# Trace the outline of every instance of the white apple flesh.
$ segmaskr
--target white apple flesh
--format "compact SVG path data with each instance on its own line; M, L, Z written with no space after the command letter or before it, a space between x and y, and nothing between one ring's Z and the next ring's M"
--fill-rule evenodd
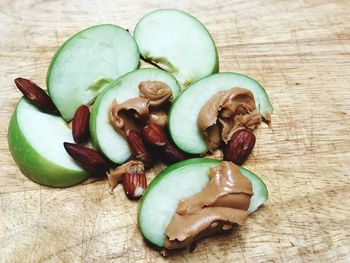
M15 161L22 173L32 180L40 184L53 187L66 187L75 185L88 178L89 174L77 165L72 158L68 155L63 146L63 142L73 142L72 133L66 122L62 118L41 112L26 99L22 98L18 103L9 125L8 136L9 149Z
M157 64L161 67L174 75L182 86L186 86L195 81L218 71L218 56L214 41L205 27L202 23L192 16L184 12L172 9L162 9L150 13L144 16L138 23L134 31L134 36L139 47L141 54L145 59Z
M65 120L71 120L76 110L81 104L91 104L99 93L111 82L117 78L137 68L139 64L139 53L137 45L132 36L124 29L115 25L103 24L88 28L76 34L66 41L56 52L51 61L47 75L47 87L51 98Z
M180 200L190 197L199 192L208 184L209 180L208 173L210 168L220 163L220 161L202 158L196 158L183 161L170 166L161 172L150 184L147 188L142 198L138 214L138 221L140 229L144 237L155 246L159 247L163 247L166 238L165 233L166 229L170 222L176 210ZM251 181L254 195L251 198L248 212L251 213L257 210L268 198L268 192L265 184L258 176L241 166L239 171Z

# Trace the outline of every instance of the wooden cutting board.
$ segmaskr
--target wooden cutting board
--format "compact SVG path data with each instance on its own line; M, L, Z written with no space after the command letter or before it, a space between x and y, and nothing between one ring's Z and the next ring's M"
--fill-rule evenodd
M0 187L0 262L160 262L167 261L190 262L349 262L350 254L350 69L350 4L348 0L264 1L131 1L123 0L71 1L2 0L0 6ZM257 132L257 144L252 155L245 165L263 178L268 187L270 195L268 202L248 219L247 224L229 235L209 238L201 241L194 253L181 252L165 260L159 254L145 245L136 225L137 203L126 199L122 188L118 187L114 195L108 194L106 181L93 182L65 189L53 189L33 183L18 170L9 152L7 142L7 129L10 117L20 96L13 83L13 79L19 76L31 78L44 87L46 70L54 52L69 36L84 28L101 23L114 23L132 30L142 15L159 8L177 8L188 12L199 18L209 29L218 47L221 71L234 71L250 75L265 87L275 109L272 119L272 129L262 125ZM150 181L155 175L151 172L147 177Z

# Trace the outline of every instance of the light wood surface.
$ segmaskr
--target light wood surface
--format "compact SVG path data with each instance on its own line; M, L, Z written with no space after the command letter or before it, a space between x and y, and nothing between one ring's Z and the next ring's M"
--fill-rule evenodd
M350 254L350 63L350 4L348 0L262 1L144 1L111 0L91 1L86 0L70 1L2 0L0 4L0 78L1 82L0 103L0 262L222 262L349 262ZM33 183L18 170L9 152L7 142L7 129L10 117L20 96L13 83L13 79L19 76L28 77L44 86L47 67L54 52L64 40L81 29L100 23L114 23L132 30L142 15L159 8L177 8L189 12L200 19L209 29L218 47L221 71L234 71L250 75L265 87L275 109L272 119L272 129L262 125L257 132L257 144L252 156L245 165L263 178L268 187L270 195L268 202L248 219L247 224L227 236L208 238L200 242L194 253L183 252L166 259L145 245L136 225L137 203L127 200L120 185L113 196L108 193L106 180L64 189L52 189ZM155 174L149 173L148 180Z

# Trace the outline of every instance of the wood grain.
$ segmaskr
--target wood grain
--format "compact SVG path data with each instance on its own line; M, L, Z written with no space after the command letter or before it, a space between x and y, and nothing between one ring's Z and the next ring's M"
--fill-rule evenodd
M140 1L112 0L91 1L85 0L73 1L3 0L0 4L0 70L1 74L0 115L0 262L206 262L348 262L350 255L350 117L350 5L347 0L265 1ZM106 180L64 189L52 189L35 184L22 175L14 163L9 153L7 143L7 129L11 114L20 95L13 83L13 79L19 76L31 78L44 86L47 67L54 52L64 40L79 30L98 23L114 23L132 30L140 17L151 10L170 7L185 10L197 17L206 25L216 41L220 59L220 70L240 72L251 76L263 84L269 94L275 109L272 128L262 127L257 131L257 145L246 166L261 176L267 184L270 195L268 203L249 218L246 225L236 230L231 235L208 238L201 242L194 253L180 253L166 259L145 245L136 226L137 203L128 201L120 186L113 196L108 193ZM148 173L150 180L156 173Z

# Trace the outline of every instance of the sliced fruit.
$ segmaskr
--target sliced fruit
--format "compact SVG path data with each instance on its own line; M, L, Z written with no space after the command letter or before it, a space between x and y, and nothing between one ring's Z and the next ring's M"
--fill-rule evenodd
M63 146L64 141L73 142L72 133L66 123L62 118L41 112L26 99L22 98L18 103L9 125L8 136L9 149L15 161L22 172L30 179L40 184L53 187L66 187L78 184L87 178L90 175L79 167L66 152Z
M218 71L218 56L214 41L205 27L202 23L192 16L184 12L172 9L162 9L150 13L144 16L138 23L134 31L134 35L142 55L147 60L153 62L174 75L182 86L186 86L195 81Z
M167 84L171 89L173 98L174 100L180 91L180 87L175 78L166 72L159 69L146 68L134 71L123 76L115 81L107 88L104 91L97 99L92 109L90 121L90 130L93 143L99 149L112 161L120 164L126 161L131 155L131 151L129 146L124 137L117 133L109 123L108 114L109 107L114 99L119 103L121 103L131 98L138 97L139 95L139 91L138 86L140 82L149 80L154 81L161 81Z
M273 109L266 92L262 86L256 81L247 76L236 73L218 73L197 81L186 89L173 103L169 113L169 128L171 136L177 146L184 151L193 154L199 154L207 152L207 146L198 127L197 122L198 114L205 103L214 95L220 91L230 89L235 87L239 87L251 90L254 96L257 109L261 116L267 120L272 113Z
M137 68L139 64L139 53L137 45L135 41L128 31L115 25L105 24L88 28L78 33L69 39L58 49L53 57L48 70L47 77L47 85L50 96L65 120L70 120L79 106L83 104L90 104L103 89L111 82L117 78Z
M208 184L209 180L208 173L210 168L220 163L220 161L202 158L196 158L180 162L170 166L161 172L150 184L144 193L141 202L138 215L138 221L141 232L146 239L157 247L163 247L165 239L165 231L173 216L180 200L190 197L199 192ZM248 212L252 213L268 199L268 192L265 184L257 175L240 166L241 171L252 183L254 195L251 199Z

